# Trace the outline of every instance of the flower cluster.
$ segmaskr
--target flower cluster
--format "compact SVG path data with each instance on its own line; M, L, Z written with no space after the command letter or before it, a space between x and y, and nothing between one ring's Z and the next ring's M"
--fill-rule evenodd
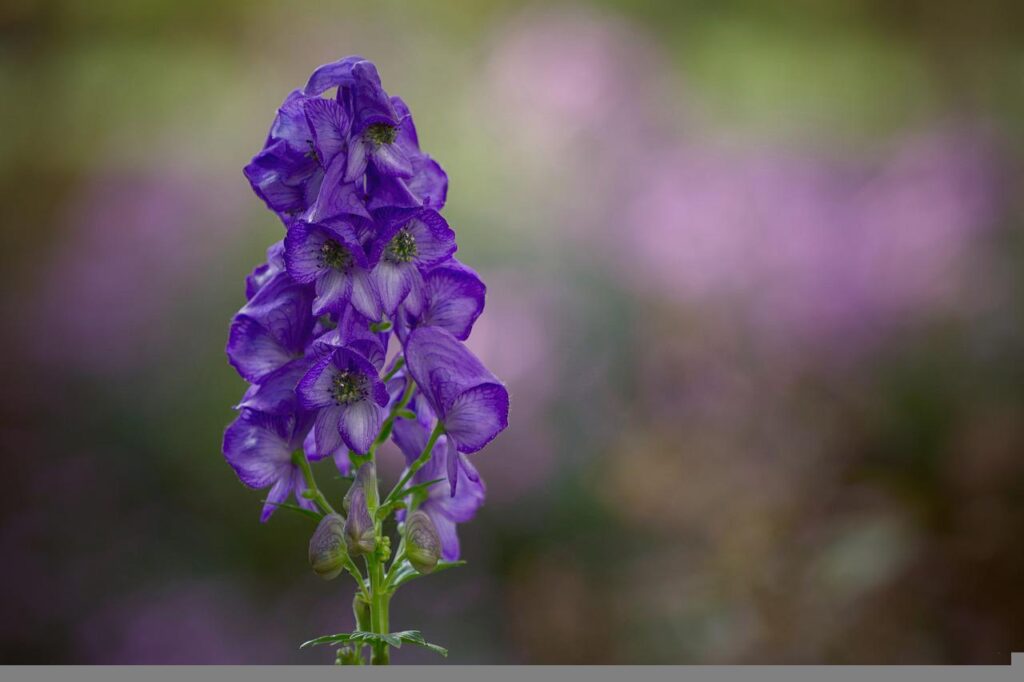
M246 302L232 320L226 352L233 367L251 384L237 407L239 415L224 433L223 454L247 487L270 490L260 519L264 521L293 493L300 508L318 510L308 462L331 458L344 475L356 464L371 461L378 446L390 436L406 456L411 484L432 482L409 507L419 506L434 525L445 561L455 560L460 552L454 524L469 520L482 502L485 485L466 455L480 450L507 426L509 396L503 384L463 345L483 307L486 287L477 274L454 258L456 235L440 213L447 193L447 176L439 165L421 150L409 108L400 98L386 95L374 64L357 56L317 68L304 88L290 93L278 111L262 150L244 170L255 192L285 224L285 236L267 250L267 259L246 280Z

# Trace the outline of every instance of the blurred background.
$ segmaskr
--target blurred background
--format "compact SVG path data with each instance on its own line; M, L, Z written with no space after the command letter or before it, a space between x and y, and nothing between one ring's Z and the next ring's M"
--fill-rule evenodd
M306 566L309 521L283 511L259 525L260 492L244 489L220 455L220 436L244 387L223 355L230 315L244 302L243 279L282 229L248 187L240 168L259 150L278 103L319 64L356 53L377 61L386 88L411 104L423 146L451 175L446 216L458 233L460 257L489 283L488 305L469 343L512 390L512 426L475 459L490 493L478 520L460 529L467 566L408 586L394 603L392 622L451 648L450 663L1007 663L1010 650L1024 650L1024 324L1022 165L1024 154L1024 12L1020 3L940 0L764 3L755 0L563 3L198 1L4 2L0 10L0 284L3 481L0 509L0 663L328 663L333 652L296 648L307 637L352 628L349 584L321 582ZM399 662L435 662L431 654L404 648ZM395 476L400 455L390 450L384 474Z

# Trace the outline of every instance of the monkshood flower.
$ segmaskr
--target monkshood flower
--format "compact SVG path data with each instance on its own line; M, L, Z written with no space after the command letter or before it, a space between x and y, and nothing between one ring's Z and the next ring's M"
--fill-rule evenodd
M279 109L268 135L264 148L243 170L256 194L283 220L306 210L316 197L324 173L313 145L313 135L306 118L304 105L308 99L297 89L289 94Z
M375 296L368 269L368 258L357 236L356 227L349 221L341 219L323 223L309 223L300 220L293 223L285 239L285 260L288 272L296 282L313 283L316 296L313 302L313 314L318 316L330 312L338 312L355 297L355 303L362 309L376 312Z
M452 258L444 264L433 268L424 278L423 287L417 291L412 292L403 304L397 331L403 339L413 328L421 326L438 326L448 331L457 339L464 341L469 337L473 324L483 311L487 288L476 272Z
M465 455L450 447L446 436L441 436L434 445L431 460L412 476L413 483L423 483L439 479L445 479L430 487L419 508L429 515L441 541L442 558L448 561L456 561L460 555L460 547L455 524L469 522L484 501L486 487L481 477ZM404 454L409 465L413 463L424 449L436 421L431 409L424 400L417 400L417 420L402 420L394 425L394 440Z
M284 503L292 492L299 506L311 510L315 508L314 503L302 495L307 487L300 468L291 454L299 448L310 426L311 420L308 414L283 417L270 415L246 408L225 431L223 442L224 455L243 483L250 488L259 489L271 487L259 520L266 521L280 503Z
M509 400L507 389L464 345L449 332L439 327L420 327L411 332L405 345L405 356L411 375L436 415L450 441L459 452L472 453L481 449L507 427ZM453 466L449 465L449 479L454 481Z
M423 274L450 257L457 250L454 233L439 213L427 208L411 216L386 219L372 247L372 255L379 262L373 271L373 282L378 295L382 313L392 318L396 314L398 307L414 289L419 293L423 287Z
M340 348L318 361L300 381L297 390L302 407L316 412L317 451L325 453L333 452L339 445L339 439L358 454L367 452L378 434L384 419L384 408L388 403L388 395L375 367L360 354L344 348Z
M297 283L285 272L278 272L259 288L236 316L231 326L227 351L230 362L243 377L252 382L258 383L272 373L295 359L303 357L313 329L312 294L309 288Z
M456 524L469 522L484 501L485 485L465 454L478 451L508 425L508 394L503 384L463 345L484 307L486 288L478 274L452 257L457 249L455 232L439 212L447 199L448 179L440 165L422 151L409 106L383 89L376 66L360 57L350 57L316 69L304 88L291 93L277 112L264 146L244 171L255 192L285 224L285 237L268 248L266 260L246 277L245 303L232 319L226 351L230 363L249 384L236 408L240 414L224 433L223 454L245 485L269 489L261 520L280 507L318 518L306 556L315 573L330 580L347 571L356 582L356 631L312 640L339 645L338 663L363 663L363 647L370 646L372 663L388 663L390 646L403 641L447 653L414 631L389 632L387 610L396 589L409 580L451 566L461 556ZM312 465L329 458L346 479L357 472L338 512L316 484ZM378 450L390 437L406 457L406 468L385 496L376 474ZM399 523L397 545L393 545L385 523L393 515Z

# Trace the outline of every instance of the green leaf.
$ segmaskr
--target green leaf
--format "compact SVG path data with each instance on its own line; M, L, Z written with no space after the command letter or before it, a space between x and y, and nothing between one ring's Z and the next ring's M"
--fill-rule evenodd
M342 633L331 635L325 635L302 643L299 648L305 648L323 644L385 644L397 649L401 648L403 642L418 645L446 657L449 651L441 646L427 642L419 631L404 631L395 633L379 634L358 630L348 633Z
M430 481L410 486L406 488L395 496L399 499L424 492L431 486L448 479L445 477L441 477Z
M426 641L421 632L412 630L392 633L392 635L405 642L414 644L428 649L444 657L448 656L448 650L438 645Z
M322 644L344 644L353 641L352 636L353 633L341 633L339 634L321 636L304 642L300 645L300 649L315 646Z
M269 503L276 507L288 509L302 514L319 521L323 515L316 511L311 510L289 503L279 503L270 501ZM263 499L262 502L267 503L268 499Z
M415 413L408 409L402 409L397 411L396 414L398 417L407 420L414 420L418 417Z

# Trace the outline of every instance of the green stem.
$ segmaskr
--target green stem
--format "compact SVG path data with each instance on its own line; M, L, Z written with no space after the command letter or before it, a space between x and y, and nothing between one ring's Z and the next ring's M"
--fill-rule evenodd
M406 471L385 499L381 506L387 506L393 502L416 472L429 461L433 448L440 436L444 434L444 426L439 420L435 427L431 433L428 441L423 451L415 461L408 467Z
M383 424L380 433L371 446L367 455L372 460L378 447L385 442L390 436L394 422L398 413L405 408L411 398L416 386L411 376L406 379L406 386L403 394L398 402L392 409Z
M298 450L292 453L292 461L301 469L310 497L325 514L331 514L336 513L318 487L312 472L310 464L303 450Z
M399 371L404 367L405 362L404 357L400 356L396 360L394 365L390 371L386 373L386 375L381 379L384 383L388 382Z
M383 562L378 557L373 557L368 563L371 585L371 596L370 611L372 632L379 634L389 634L389 604L390 596L387 591L384 580ZM371 662L375 665L387 665L389 661L389 647L385 642L373 644Z

